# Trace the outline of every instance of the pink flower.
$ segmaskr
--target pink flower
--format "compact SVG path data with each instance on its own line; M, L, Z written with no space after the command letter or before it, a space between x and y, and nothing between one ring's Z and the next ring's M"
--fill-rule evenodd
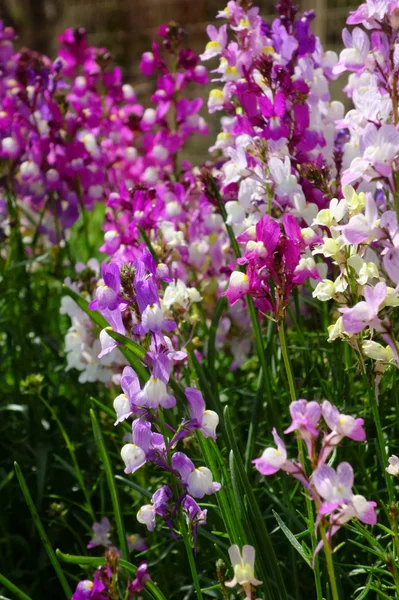
M380 282L373 288L367 285L364 289L364 294L365 300L358 303L351 308L346 307L339 309L343 316L343 323L345 331L350 334L356 334L368 327L373 327L378 329L380 322L378 318L378 313L380 306L386 298L387 292L387 288L385 282Z

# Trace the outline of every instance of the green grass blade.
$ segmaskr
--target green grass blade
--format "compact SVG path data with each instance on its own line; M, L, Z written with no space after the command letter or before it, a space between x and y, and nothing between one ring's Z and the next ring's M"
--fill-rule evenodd
M214 480L219 481L222 479L222 487L215 496L222 516L229 539L232 544L237 544L242 546L245 542L240 529L240 519L237 520L236 515L232 507L235 501L231 502L231 497L228 492L228 483L225 477L221 478L218 466L218 461L213 450L215 446L210 440L203 437L201 433L197 432L197 438L207 467L211 470Z
M90 410L90 413L95 441L97 446L104 469L113 507L114 516L119 539L120 549L124 560L129 561L129 555L123 518L120 508L118 494L111 465L101 429L99 425L95 414L93 410Z
M14 594L16 598L17 598L21 600L31 600L31 598L21 590L4 576L0 573L0 584L2 585Z
M287 600L287 594L284 579L274 551L274 547L256 499L250 482L246 473L244 465L232 428L230 420L228 407L226 407L224 412L226 429L231 448L233 452L238 474L240 478L243 488L248 500L248 506L254 533L257 540L257 550L263 563L264 581L266 585L265 574L267 579L269 572L274 579L276 586L276 596L281 600Z
M33 501L24 477L18 463L15 462L14 465L19 484L24 497L38 532L48 555L49 559L52 564L68 600L72 597L72 592L49 540Z

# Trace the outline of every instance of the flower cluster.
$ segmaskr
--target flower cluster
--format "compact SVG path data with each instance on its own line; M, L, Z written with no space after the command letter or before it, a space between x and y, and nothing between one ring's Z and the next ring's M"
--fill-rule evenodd
M286 446L274 428L272 434L277 448L267 447L261 457L253 460L257 470L263 475L271 475L282 470L301 482L315 503L317 512L316 527L328 527L328 541L345 524L354 517L367 524L376 524L375 502L367 501L365 497L353 492L354 476L353 467L347 462L341 462L336 469L326 463L331 454L345 437L360 442L366 441L363 419L340 413L338 409L326 400L322 404L301 399L291 403L290 410L292 421L285 433L296 432L299 440L303 441L307 450L307 458L313 471L309 477L303 462L288 459ZM327 427L327 432L323 427L322 419ZM321 432L322 438L318 445Z
M119 569L118 567L119 553L114 550L108 550L105 554L107 565L103 567L99 567L94 574L93 580L83 580L78 583L71 600L106 600L115 598L115 587ZM140 597L139 594L144 589L147 582L151 580L146 562L142 562L137 568L135 578L131 581L127 581L124 597L128 600L133 600Z
M117 383L120 371L128 363L118 349L112 355L101 354L101 343L98 337L98 332L89 316L68 296L64 296L61 302L60 313L68 316L71 320L71 325L65 337L65 349L67 365L65 370L76 369L80 372L79 377L79 383L100 381L108 385L112 382ZM89 302L96 289L100 268L97 260L91 258L86 265L76 262L75 269L77 281L72 282L70 278L65 279L65 284L75 292L80 294Z
M95 203L104 199L107 193L127 177L137 153L133 143L134 137L131 122L143 110L137 103L132 85L122 83L121 68L112 66L109 53L103 48L89 47L84 29L68 30L59 37L60 45L57 58L52 62L48 57L27 49L17 52L13 50L14 32L0 24L0 39L2 47L0 68L2 74L0 86L0 156L2 167L8 173L2 180L2 193L16 195L22 211L21 219L27 240L31 242L38 233L47 234L55 244L64 240L64 230L70 228L84 209L92 209Z
M125 473L132 474L148 462L164 470L170 482L153 493L151 503L141 507L137 516L139 522L145 524L150 531L154 531L157 514L173 529L173 521L182 509L191 527L194 537L198 525L206 523L206 510L201 510L195 500L218 491L220 484L212 481L212 472L206 467L195 465L185 453L176 450L177 443L196 429L205 437L216 438L216 429L219 419L216 413L206 409L201 392L188 386L183 392L175 379L176 390L185 397L187 415L177 428L165 421L166 411L176 406L176 398L169 390L174 368L177 372L188 354L183 350L175 350L177 323L165 315L159 298L162 289L164 302L169 288L164 285L170 280L168 267L164 264L157 265L149 251L145 251L132 264L123 266L121 272L115 263L102 265L103 282L97 287L96 298L91 304L91 309L98 309L111 325L100 333L101 349L100 356L109 356L117 350L117 342L110 334L114 331L123 334L128 333L148 349L143 359L150 372L138 375L131 366L124 367L120 380L123 393L115 398L114 405L117 417L115 424L132 418L132 432L127 443L122 447L121 456L125 466Z

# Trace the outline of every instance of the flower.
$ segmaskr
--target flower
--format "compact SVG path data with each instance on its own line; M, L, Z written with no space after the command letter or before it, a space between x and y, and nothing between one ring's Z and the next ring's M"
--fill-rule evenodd
M172 466L180 475L182 481L185 485L189 494L195 498L201 499L205 495L209 495L215 493L221 488L221 484L212 481L212 472L206 467L200 467L196 468L191 460L182 452L175 452L172 457Z
M263 475L270 475L276 473L281 469L290 472L292 469L292 464L287 459L287 451L284 443L278 435L276 429L273 427L272 434L277 448L266 448L263 452L261 457L252 461L258 471Z
M219 416L213 411L205 409L205 403L200 391L193 388L186 388L185 393L187 400L189 413L193 423L196 428L199 428L204 437L211 437L216 440L216 428L219 422Z
M388 458L389 465L385 469L389 474L394 476L399 477L399 458L395 455L393 455Z
M90 541L87 545L87 548L90 549L99 546L109 547L111 545L110 534L110 528L111 528L109 519L107 517L103 517L100 522L93 523L92 527L94 535Z

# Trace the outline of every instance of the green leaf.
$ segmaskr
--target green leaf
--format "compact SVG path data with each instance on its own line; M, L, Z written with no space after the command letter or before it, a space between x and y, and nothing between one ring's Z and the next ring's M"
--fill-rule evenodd
M118 342L125 348L131 351L135 356L141 360L145 358L146 354L146 350L137 343L124 335L117 332L113 330L107 330L108 335L114 339Z
M115 475L115 479L121 482L130 487L145 497L152 498L152 493L147 490L146 490L134 482L124 477L119 475Z
M0 573L0 584L1 584L14 594L15 594L15 596L21 600L31 600L31 598L21 590L4 576Z
M51 562L57 575L66 596L68 600L72 597L72 592L49 540L45 530L41 522L39 515L33 502L32 498L21 470L17 462L15 462L14 465L17 477L24 497L29 509L38 532Z
M311 558L306 554L303 548L294 535L277 513L273 510L273 514L280 528L288 540L295 549L300 555L307 564L312 568Z
M121 550L123 559L129 562L129 554L126 537L122 513L120 509L118 494L112 469L102 432L97 420L96 416L93 410L91 408L90 413L95 440L104 469L112 503L116 527L119 539L119 546Z
M142 237L142 238L151 254L154 259L157 263L159 263L159 259L153 247L151 242L143 228L139 225L137 223L137 226Z

